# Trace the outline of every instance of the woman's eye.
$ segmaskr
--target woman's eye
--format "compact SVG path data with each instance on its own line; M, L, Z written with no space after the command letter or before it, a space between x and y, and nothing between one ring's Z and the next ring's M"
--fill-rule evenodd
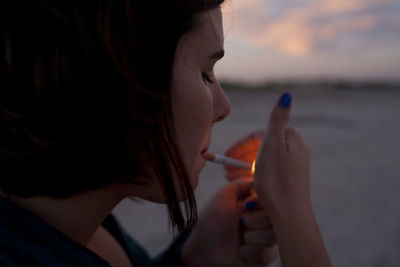
M201 75L203 76L203 80L207 81L209 83L214 83L214 81L208 74L204 73Z

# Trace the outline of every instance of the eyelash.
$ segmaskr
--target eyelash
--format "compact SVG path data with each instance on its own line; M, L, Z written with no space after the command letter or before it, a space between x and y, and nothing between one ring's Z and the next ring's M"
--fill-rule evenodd
M214 84L214 80L211 78L210 77L208 74L204 73L201 75L203 76L203 80L207 81L207 82L212 84L213 82Z

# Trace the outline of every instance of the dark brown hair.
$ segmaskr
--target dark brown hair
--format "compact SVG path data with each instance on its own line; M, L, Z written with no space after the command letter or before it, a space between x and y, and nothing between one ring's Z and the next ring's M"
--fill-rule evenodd
M134 178L146 176L148 164L156 175L167 201L171 222L180 229L193 223L197 217L195 200L186 169L178 149L173 124L171 104L171 75L176 48L181 36L197 26L196 16L202 12L216 8L225 0L172 0L168 1L122 0L75 1L13 0L0 3L0 61L1 75L0 96L0 188L4 193L22 197L47 196L55 198L66 198L86 191L100 188L112 183L147 183L146 179L139 180ZM182 214L172 176L177 176L181 189L186 195L185 210L186 220Z

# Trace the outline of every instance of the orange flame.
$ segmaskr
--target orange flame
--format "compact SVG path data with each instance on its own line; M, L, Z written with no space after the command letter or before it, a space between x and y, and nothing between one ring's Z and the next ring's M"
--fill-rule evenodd
M255 166L256 160L254 160L252 164L251 176L255 177L254 176L255 170ZM252 184L251 195L256 195L256 192L254 188L254 180Z

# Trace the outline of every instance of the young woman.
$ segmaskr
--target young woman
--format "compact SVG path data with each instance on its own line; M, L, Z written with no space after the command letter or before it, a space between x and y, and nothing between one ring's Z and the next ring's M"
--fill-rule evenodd
M268 264L276 258L278 241L284 265L292 266L328 266L329 262L310 204L308 179L308 153L298 133L285 127L289 116L290 95L284 95L272 112L268 133L260 150L254 184L259 199L250 196L252 181L245 177L222 188L198 218L193 193L205 161L202 155L210 144L212 125L229 115L230 106L225 94L213 75L213 66L223 55L223 35L220 5L224 0L126 1L105 0L68 2L15 0L3 1L1 9L1 69L3 85L0 90L0 259L1 265L58 266L68 265L79 266L260 266ZM125 197L136 197L167 204L171 222L183 231L164 254L152 260L121 228L109 212Z

